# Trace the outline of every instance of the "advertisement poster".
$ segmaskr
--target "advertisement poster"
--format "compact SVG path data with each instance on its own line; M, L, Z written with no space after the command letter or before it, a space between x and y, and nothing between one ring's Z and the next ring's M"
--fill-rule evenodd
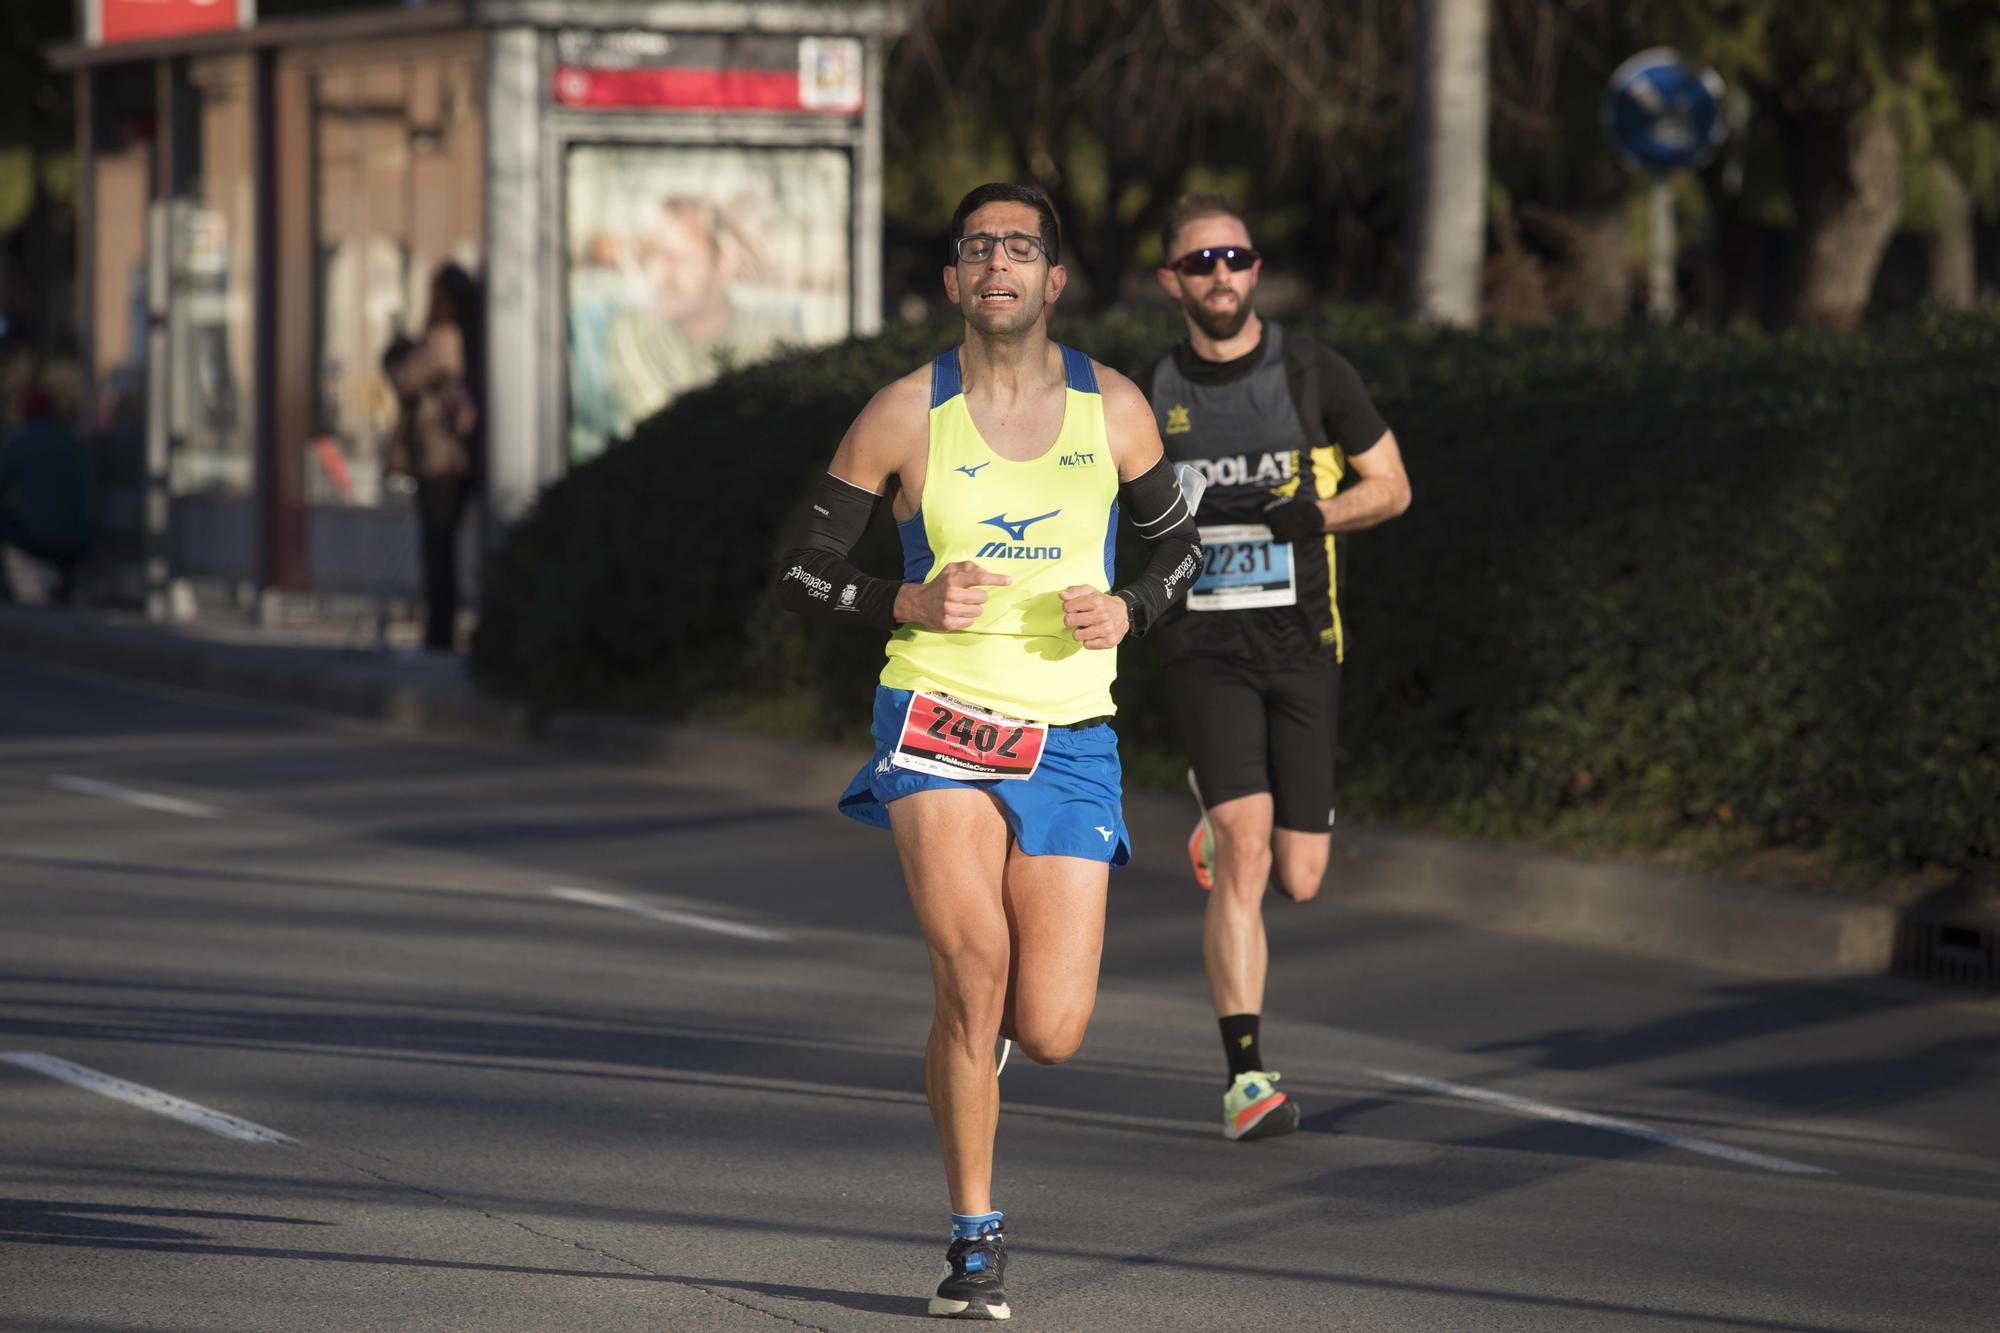
M688 391L713 381L723 370L764 360L779 348L842 340L850 332L850 165L842 149L594 145L573 147L568 154L566 192L570 455L573 462L589 458Z

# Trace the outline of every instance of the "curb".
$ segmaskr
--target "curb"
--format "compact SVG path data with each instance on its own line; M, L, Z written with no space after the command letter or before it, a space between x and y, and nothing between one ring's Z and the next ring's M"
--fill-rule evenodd
M1669 957L1677 960L1791 977L1879 975L1891 971L1901 913L1887 904L1841 902L1745 882L1452 840L1408 837L1362 829L1336 841L1340 863L1353 874L1348 899L1366 905L1446 916L1465 924Z
M230 643L196 637L142 622L122 623L37 609L0 606L0 650L45 661L177 688L379 722L400 729L479 735L528 736L526 709L478 693L463 681L425 680L375 652L352 649Z
M613 713L561 713L533 725L526 708L478 692L452 659L403 659L347 649L217 641L150 624L32 608L0 607L0 652L187 689L359 719L414 733L532 741L573 757L671 772L676 779L788 806L824 808L868 757L860 748L796 742L709 724L677 724ZM1334 839L1331 891L1351 905L1444 919L1469 926L1791 979L1881 975L1892 971L1905 914L1894 907L1794 894L1756 884L1384 829L1347 826ZM1183 847L1195 813L1189 801L1163 793L1128 794L1126 813L1140 867L1185 876Z

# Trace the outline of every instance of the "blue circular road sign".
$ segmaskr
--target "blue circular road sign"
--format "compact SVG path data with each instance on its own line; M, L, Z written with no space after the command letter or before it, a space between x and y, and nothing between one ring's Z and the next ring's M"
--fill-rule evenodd
M1640 52L1621 64L1611 78L1603 109L1604 127L1629 166L1659 174L1700 165L1714 152L1728 132L1723 112L1724 87L1720 78L1712 69L1694 69L1671 48L1659 47Z

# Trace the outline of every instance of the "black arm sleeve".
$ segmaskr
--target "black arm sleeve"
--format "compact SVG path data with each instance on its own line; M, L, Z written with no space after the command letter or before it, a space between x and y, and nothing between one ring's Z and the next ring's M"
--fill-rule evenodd
M878 628L895 628L894 603L901 581L868 576L850 563L848 556L861 537L881 496L826 473L819 483L800 538L782 557L777 590L780 605L789 611L824 615Z
M1121 486L1121 502L1138 535L1150 545L1149 561L1136 580L1116 591L1131 611L1132 634L1143 635L1186 592L1201 566L1201 548L1196 522L1177 481L1171 463L1163 456L1151 469Z

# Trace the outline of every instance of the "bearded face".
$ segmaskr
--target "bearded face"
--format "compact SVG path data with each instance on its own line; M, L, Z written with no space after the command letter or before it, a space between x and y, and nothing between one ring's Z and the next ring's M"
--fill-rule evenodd
M1239 295L1225 283L1215 283L1207 293L1188 290L1188 285L1184 280L1181 301L1183 311L1208 336L1219 341L1227 340L1239 333L1254 311L1254 303L1249 292Z
M1261 259L1240 270L1233 270L1221 261L1214 262L1207 272L1184 272L1170 261L1158 271L1163 286L1178 301L1191 324L1209 338L1225 342L1241 332L1254 313L1254 293L1261 270ZM1174 235L1169 261L1207 250L1252 250L1250 235L1240 219L1224 215L1195 217L1180 226Z

